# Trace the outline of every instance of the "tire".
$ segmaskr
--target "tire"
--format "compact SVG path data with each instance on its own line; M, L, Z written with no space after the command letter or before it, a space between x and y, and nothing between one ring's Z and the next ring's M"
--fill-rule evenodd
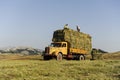
M58 54L56 59L59 61L63 59L63 57L61 53Z
M83 55L79 55L79 60L85 60L85 56Z

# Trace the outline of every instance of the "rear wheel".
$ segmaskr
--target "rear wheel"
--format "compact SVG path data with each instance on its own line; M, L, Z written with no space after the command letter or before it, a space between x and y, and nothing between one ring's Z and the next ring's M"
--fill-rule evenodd
M58 54L56 59L58 60L62 60L63 58L62 54L60 53Z
M85 56L83 55L79 55L79 58L77 59L81 60L85 60Z

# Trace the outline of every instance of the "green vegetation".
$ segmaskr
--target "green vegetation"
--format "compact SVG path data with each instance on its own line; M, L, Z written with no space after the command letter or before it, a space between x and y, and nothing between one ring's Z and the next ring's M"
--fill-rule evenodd
M32 59L31 55L30 57L26 56L26 58L24 57L23 59L25 60L10 60L10 57L9 60L3 60L3 58L0 62L0 80L120 80L120 60L97 60L89 61L91 60L80 61L68 60L70 61L65 60L61 61L52 60L48 61L44 61L36 56L36 61L34 55Z

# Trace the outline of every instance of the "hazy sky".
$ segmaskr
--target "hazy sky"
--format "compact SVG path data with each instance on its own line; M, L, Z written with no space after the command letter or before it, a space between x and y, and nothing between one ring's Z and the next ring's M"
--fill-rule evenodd
M119 51L120 49L120 4L120 0L0 0L0 47L8 47L13 46L11 47L18 46L31 46L35 48L45 49L44 48L44 47L50 44L52 37L53 31L57 29L62 29L65 24L69 24L69 28L76 29L76 25L78 25L81 27L81 31L89 34L93 37L92 38L93 47L102 49L106 51Z

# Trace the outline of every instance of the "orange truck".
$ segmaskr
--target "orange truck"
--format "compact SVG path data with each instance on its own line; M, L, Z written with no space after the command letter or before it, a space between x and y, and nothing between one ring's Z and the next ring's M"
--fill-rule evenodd
M68 59L81 60L85 60L85 55L90 53L92 49L91 36L88 34L84 34L86 33L76 31L68 28L64 28L64 29L54 31L51 45L47 47L45 47L45 52L43 56L44 60L48 60L54 58L57 60L62 60L63 58Z

